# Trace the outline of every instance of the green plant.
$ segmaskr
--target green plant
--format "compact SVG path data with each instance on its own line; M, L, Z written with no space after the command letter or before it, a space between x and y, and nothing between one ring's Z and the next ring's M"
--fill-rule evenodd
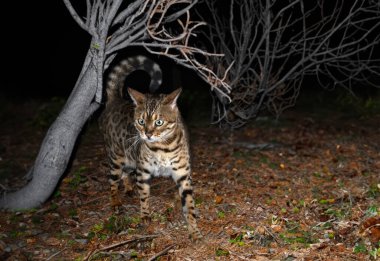
M88 239L92 239L92 238L96 237L102 240L105 240L107 238L107 234L104 233L104 223L99 223L97 224L96 224L91 228L89 233L88 234Z
M316 242L316 239L313 238L311 233L307 231L301 231L303 232L291 233L282 233L280 234L280 238L286 243L290 244L299 243L305 245L311 244Z
M14 230L10 231L10 232L9 236L12 238L20 238L24 236L25 236L25 232L24 231L20 231L20 229L16 230ZM22 228L22 230L25 230L25 228Z
M295 213L295 214L300 212L300 209L297 207L293 207L292 212Z
M218 211L217 214L218 218L223 219L225 217L225 213L222 211Z
M67 242L68 246L72 247L78 243L74 240L73 239L69 239Z
M217 248L215 251L216 256L229 256L229 251L221 248Z
M306 231L302 230L300 225L298 221L294 221L288 220L285 225L287 230L280 234L280 237L285 243L290 244L301 244L306 245L317 242L316 241L316 240L313 236L313 235L310 231Z
M355 244L353 248L353 252L357 254L362 253L362 254L366 254L373 258L375 261L380 255L380 241L375 244L375 246L371 245L367 245L362 241L360 241Z
M229 240L230 243L235 244L239 246L243 246L244 244L243 238L243 234L239 234L234 238Z
M350 217L352 214L352 203L350 202L340 202L339 204L337 203L327 203L326 208L324 211L324 214L327 215L332 218L336 218L340 220L346 219Z
M380 194L380 189L378 185L376 184L372 184L369 188L367 192L367 195L371 198L377 198Z
M370 216L368 217L380 215L379 209L376 205L372 205L370 206L369 206L367 210L365 212L366 216Z
M331 198L329 199L322 199L318 202L321 204L333 204L335 201L335 199Z
M72 189L77 189L81 183L85 182L87 179L84 175L83 177L83 173L87 171L87 168L83 166L81 167L73 173L73 176L68 178L67 179L66 181Z
M72 218L76 217L78 214L77 209L70 209L69 212L69 216Z
M367 249L364 243L360 242L361 243L356 243L353 249L353 252L356 253L367 253Z
M375 259L376 260L378 256L379 258L380 254L380 240L375 248L374 246L373 248L369 250L369 255Z
M195 206L198 207L203 203L203 199L201 198L195 198Z
M58 190L56 190L53 195L54 198L58 198L61 197L61 192Z
M140 217L122 216L116 216L112 215L114 216L109 217L107 221L105 222L104 223L104 229L110 232L116 233L120 233L121 231L128 230L128 232L131 227L134 227L141 222L141 218Z

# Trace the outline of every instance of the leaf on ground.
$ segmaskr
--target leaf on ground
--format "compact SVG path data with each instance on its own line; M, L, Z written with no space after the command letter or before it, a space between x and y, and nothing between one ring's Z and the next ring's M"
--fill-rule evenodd
M380 241L380 216L375 216L377 217L370 217L363 221L360 227L360 233L361 233L363 237L367 237L372 243L376 243Z

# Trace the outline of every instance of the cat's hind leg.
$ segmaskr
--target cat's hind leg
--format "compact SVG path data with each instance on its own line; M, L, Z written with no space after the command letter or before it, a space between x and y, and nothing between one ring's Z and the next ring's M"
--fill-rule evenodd
M118 206L122 205L119 194L119 186L122 176L124 161L123 157L113 154L109 159L109 163L110 171L108 176L108 180L110 184L111 190L111 207L117 210Z

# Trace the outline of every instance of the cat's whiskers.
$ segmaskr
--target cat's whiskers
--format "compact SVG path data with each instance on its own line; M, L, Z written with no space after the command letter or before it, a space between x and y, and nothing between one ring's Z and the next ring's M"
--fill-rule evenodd
M131 146L132 148L136 148L138 144L142 141L141 137L138 135L136 135L136 139L135 140ZM137 150L134 151L137 152Z
M123 142L123 146L124 152L128 152L128 153L132 152L136 153L134 149L136 148L136 146L140 140L140 138L138 134L137 135L135 134L136 135L131 135L132 137L127 139Z
M168 139L167 140L166 136L164 136L160 137L161 144L162 143L163 143L167 145L169 144Z

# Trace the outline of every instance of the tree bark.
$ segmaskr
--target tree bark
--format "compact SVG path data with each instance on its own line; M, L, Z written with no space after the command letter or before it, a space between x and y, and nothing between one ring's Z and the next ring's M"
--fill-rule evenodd
M98 64L96 60L98 58L91 48L86 57L82 71L74 88L67 102L57 118L49 129L41 145L39 153L31 170L32 180L23 188L15 192L4 195L0 200L0 208L11 209L16 210L37 207L44 202L51 196L67 166L78 136L81 131L83 126L94 111L100 107L98 103L93 102L97 88L97 69L95 65Z

